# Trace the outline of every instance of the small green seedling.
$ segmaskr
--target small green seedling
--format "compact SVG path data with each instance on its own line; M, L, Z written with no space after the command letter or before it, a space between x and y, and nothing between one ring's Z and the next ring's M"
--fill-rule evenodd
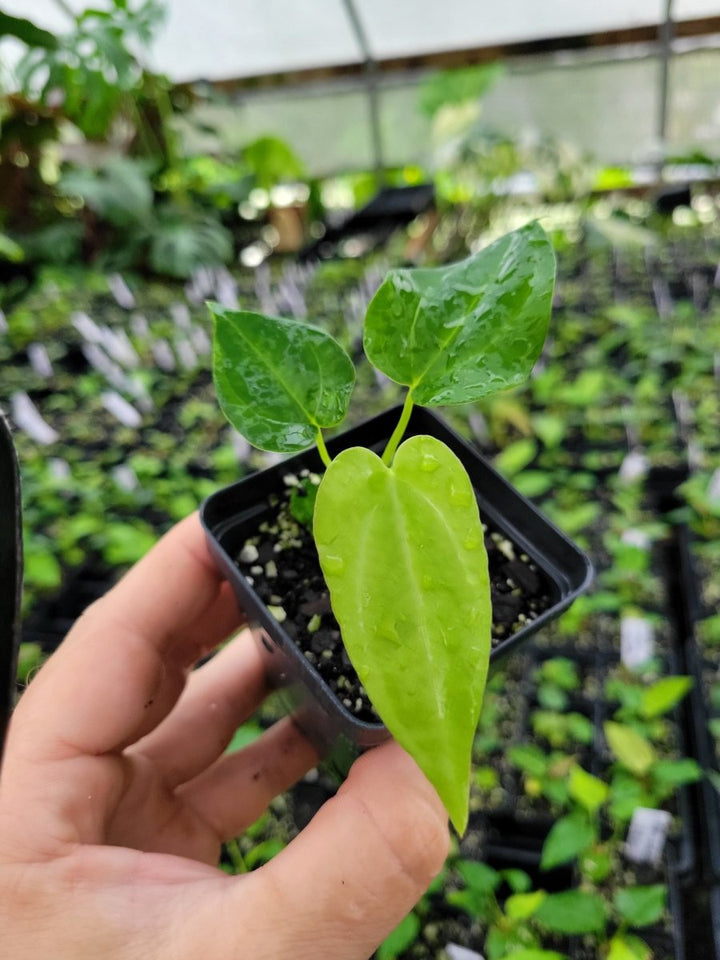
M320 328L295 321L209 305L215 322L214 378L221 409L237 430L259 449L291 453L316 445L326 468L314 503L313 530L320 561L348 655L377 712L392 735L406 748L436 787L459 833L467 824L471 745L483 698L491 641L491 611L487 559L475 494L464 467L447 446L431 436L413 436L401 444L414 404L428 407L472 402L525 381L542 349L550 317L555 267L553 250L541 227L533 222L458 264L437 268L391 270L369 305L364 326L364 348L369 361L386 376L408 388L400 420L381 457L366 448L347 448L331 461L321 432L345 419L354 383L354 365L339 344Z

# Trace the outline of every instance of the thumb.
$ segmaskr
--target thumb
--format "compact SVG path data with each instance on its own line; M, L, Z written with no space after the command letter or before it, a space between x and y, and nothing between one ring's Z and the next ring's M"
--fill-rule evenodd
M421 897L447 857L449 841L446 813L436 793L412 759L394 742L371 750L356 761L339 793L324 805L306 829L289 846L252 877L257 882L251 896L272 945L270 955L278 960L316 960L322 956L339 960L365 960ZM230 894L247 910L249 889L241 882Z

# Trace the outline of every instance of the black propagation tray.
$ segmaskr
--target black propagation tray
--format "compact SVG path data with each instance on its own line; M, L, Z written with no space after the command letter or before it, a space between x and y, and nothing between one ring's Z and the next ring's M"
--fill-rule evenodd
M271 683L285 691L285 705L308 736L325 752L340 740L362 749L387 740L389 733L382 724L365 722L353 717L335 697L240 572L235 561L247 538L254 533L268 508L268 496L284 491L284 475L306 469L320 473L323 468L317 450L313 448L212 494L202 505L200 514L214 558L233 587L239 604L265 653L266 667ZM542 626L565 610L592 583L593 569L588 557L532 504L508 483L478 452L431 411L415 407L404 437L427 433L446 443L466 467L476 494L482 519L527 555L545 577L551 602L549 607L511 637L496 644L491 654L491 664L496 665ZM365 446L380 453L398 421L400 410L397 406L328 441L331 456L350 446Z
M22 575L22 554L20 486L17 460L8 424L0 410L0 761L2 757L4 739L14 698L16 666L19 642Z

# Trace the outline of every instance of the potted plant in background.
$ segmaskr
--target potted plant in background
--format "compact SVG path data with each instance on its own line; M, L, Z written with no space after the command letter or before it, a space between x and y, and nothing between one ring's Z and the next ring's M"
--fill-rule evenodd
M287 453L317 448L213 496L202 510L214 553L234 583L240 603L256 619L277 682L311 689L317 710L302 717L310 733L326 741L342 734L365 746L392 734L415 758L442 797L459 832L465 829L471 747L481 705L492 642L492 605L486 541L511 568L509 597L518 598L524 587L541 595L541 605L515 616L495 646L502 653L523 633L566 605L589 581L589 562L486 465L478 466L477 455L422 407L471 402L526 380L542 348L550 317L555 265L551 245L540 227L533 223L504 237L476 255L449 267L391 271L373 299L366 314L364 341L366 356L378 370L409 389L396 426L391 430L387 414L325 444L321 429L336 426L346 416L354 380L353 364L339 345L321 329L294 321L210 305L215 321L214 376L221 407L234 426L257 448ZM306 622L290 623L280 566L304 545L303 521L311 525L327 593L298 604ZM358 682L345 670L337 682L352 693L339 699L321 687L314 650L297 647L333 616ZM303 561L289 578L310 591L312 578ZM356 721L350 710L364 708L366 697L376 712ZM480 522L478 498L489 525Z

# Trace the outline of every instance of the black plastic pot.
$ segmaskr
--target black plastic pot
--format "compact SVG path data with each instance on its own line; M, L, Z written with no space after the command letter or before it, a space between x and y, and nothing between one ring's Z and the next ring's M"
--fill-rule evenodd
M234 561L247 538L254 533L268 510L267 496L284 490L283 476L305 468L321 472L322 464L315 448L213 494L201 507L201 517L213 556L233 586L240 607L248 617L265 657L270 680L285 691L285 703L307 735L325 752L339 742L352 748L372 746L389 737L383 724L363 722L353 717L332 693L242 575ZM483 519L527 554L546 578L552 605L516 634L503 641L492 651L493 664L502 659L533 633L564 610L592 581L592 566L585 554L551 523L488 464L480 454L427 409L415 408L405 435L430 434L446 443L464 464L473 484ZM331 440L327 446L332 456L349 446L364 446L381 452L398 420L399 408L384 413Z
M14 698L16 665L19 642L22 575L21 509L20 490L17 460L8 425L0 411L0 761L2 756L5 735Z

